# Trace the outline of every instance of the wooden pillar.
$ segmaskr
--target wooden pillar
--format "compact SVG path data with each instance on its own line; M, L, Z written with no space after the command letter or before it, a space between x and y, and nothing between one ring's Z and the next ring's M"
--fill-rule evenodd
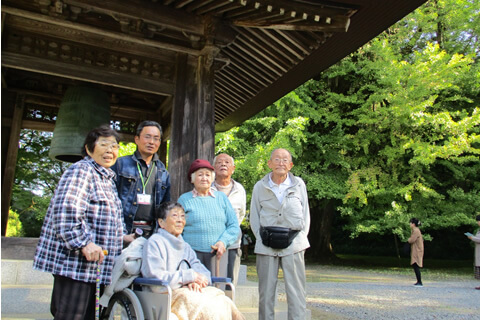
M24 107L24 95L19 95L16 100L14 108L13 114L6 158L4 174L2 184L2 193L1 216L1 235L5 237L7 227L12 191L14 180L15 171L18 152L18 146L20 133L22 122Z
M192 185L187 178L187 171L192 161L198 158L213 160L215 139L214 118L214 76L208 56L191 57L185 54L178 54L177 59L175 95L172 116L172 128L170 144L169 169L172 186L171 191L172 199L176 200L183 193L191 189Z
M166 165L167 165L167 161L166 163L167 157L167 142L168 141L164 140L165 131L166 127L164 122L162 116L159 114L157 119L151 119L155 121L156 121L160 124L162 128L162 132L161 143L159 148L157 152L157 154L160 160Z

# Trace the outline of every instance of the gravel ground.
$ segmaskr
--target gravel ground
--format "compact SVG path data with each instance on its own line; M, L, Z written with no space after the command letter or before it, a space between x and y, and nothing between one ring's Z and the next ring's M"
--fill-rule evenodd
M415 280L413 269L411 277L360 271L329 270L321 270L323 281L319 282L307 282L307 306L312 312L312 320L329 319L335 320L358 319L367 319L371 320L380 319L413 319L417 320L426 319L430 320L445 319L480 319L480 290L475 290L474 286L479 286L480 282L473 279L445 280L430 280L424 276L422 288L412 287ZM280 300L285 300L284 287L280 284L278 290Z

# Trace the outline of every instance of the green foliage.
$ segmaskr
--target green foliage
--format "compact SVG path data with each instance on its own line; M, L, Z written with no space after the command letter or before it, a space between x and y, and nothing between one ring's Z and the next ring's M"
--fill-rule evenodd
M35 195L33 192L23 189L19 186L15 185L13 190L11 211L12 210L18 213L18 217L21 223L22 228L21 230L22 236L31 237L39 237L44 218L50 202L51 196L44 195L42 196Z
M120 142L120 147L118 157L120 157L133 154L136 150L136 144L132 142L128 143L126 143Z
M39 195L44 194L51 196L55 190L61 176L70 164L52 159L49 156L50 145L52 137L52 133L26 129L22 129L20 135L18 154L15 175L15 185L21 185L22 189L32 191Z
M23 129L20 134L19 147L15 175L15 180L12 193L11 209L17 213L22 227L19 234L28 237L34 237L38 236L51 198L61 176L70 164L51 159L48 155L50 148L52 134L47 132L41 132L33 130ZM9 233L9 227L7 227L7 233Z
M24 233L23 234L22 224L19 218L19 216L15 211L9 210L9 216L7 225L7 229L6 236L9 237L22 237Z

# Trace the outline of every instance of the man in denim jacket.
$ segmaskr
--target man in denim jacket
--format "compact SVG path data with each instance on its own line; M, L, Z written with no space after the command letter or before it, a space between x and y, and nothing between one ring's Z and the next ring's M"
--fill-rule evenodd
M155 229L154 209L162 203L170 200L170 176L165 166L158 158L157 152L161 142L162 128L156 121L143 121L137 128L136 134L134 139L138 149L132 155L120 157L112 168L117 175L116 183L119 196L122 203L125 228L125 232L132 235L123 238L127 243L134 240L133 234L137 228L143 229L143 234L148 238Z

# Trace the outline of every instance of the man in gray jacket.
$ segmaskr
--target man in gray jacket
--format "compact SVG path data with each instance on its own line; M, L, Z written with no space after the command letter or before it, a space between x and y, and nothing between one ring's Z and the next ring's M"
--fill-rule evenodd
M250 213L251 228L256 238L255 248L257 273L259 280L259 320L273 320L275 316L274 306L279 267L283 270L288 307L288 319L304 320L306 316L306 284L304 252L310 246L307 237L310 225L310 214L306 187L304 181L290 173L293 164L291 153L285 149L274 149L267 164L272 171L255 184L252 194Z

